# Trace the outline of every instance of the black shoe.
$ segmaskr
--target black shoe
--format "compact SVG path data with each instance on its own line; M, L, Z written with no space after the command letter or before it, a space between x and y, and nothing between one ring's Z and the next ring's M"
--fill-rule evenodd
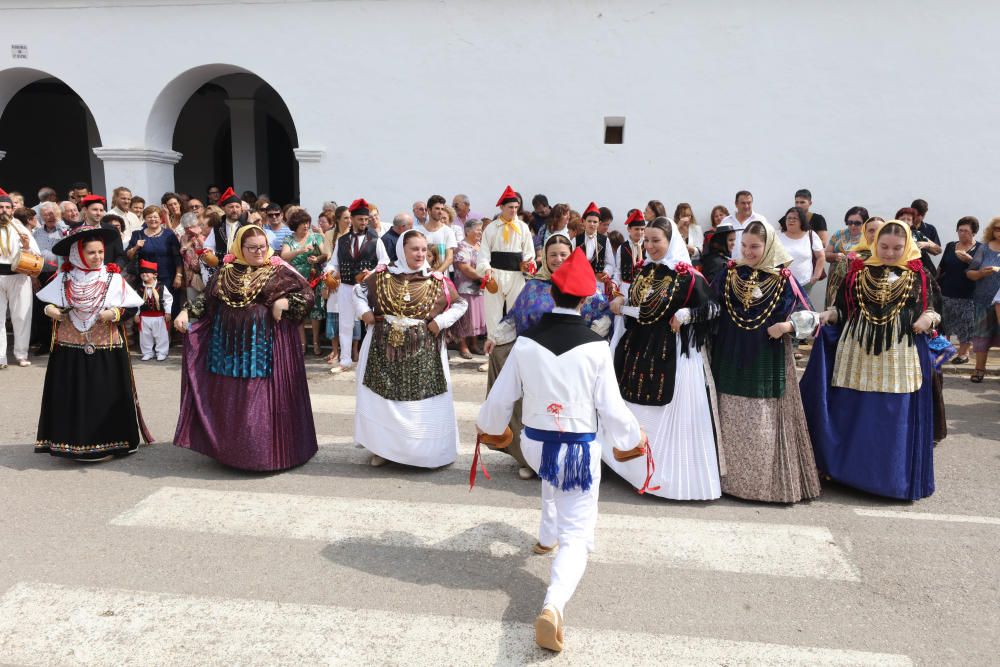
M950 362L955 365L959 365L969 363L969 356L957 356Z

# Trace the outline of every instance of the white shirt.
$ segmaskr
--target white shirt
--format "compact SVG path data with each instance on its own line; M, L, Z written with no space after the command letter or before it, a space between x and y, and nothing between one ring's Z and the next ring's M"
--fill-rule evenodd
M20 234L26 234L29 239L29 248L31 252L41 255L37 242L32 234L15 218L11 218L11 220L0 232L0 263L7 264L12 264L14 256L18 254L22 248ZM10 252L5 252L4 245L6 245Z
M436 246L439 257L439 262L444 261L448 249L454 250L457 246L457 241L453 230L447 223L442 223L438 229L432 232L423 226L414 227L426 237L428 247Z
M375 238L376 245L377 265L388 266L391 261L385 248L385 245L380 238ZM324 272L329 273L338 272L339 266L339 262L337 248L337 243L333 243L331 256L324 268ZM351 239L350 242L353 243L353 232L344 235ZM366 234L362 233L361 238L366 240ZM363 240L362 245L367 241Z
M580 433L595 433L600 425L602 445L625 450L635 447L640 441L640 426L622 398L618 386L610 349L605 340L583 343L557 356L533 340L522 336L517 339L510 354L479 412L476 424L486 433L500 434L507 427L515 401L522 398L522 420L524 425L539 429ZM550 409L551 405L560 406L557 422ZM576 312L555 308L554 313Z
M792 257L793 261L790 267L792 273L798 282L804 285L810 281L813 273L813 251L823 251L823 245L818 235L814 232L806 232L800 239L792 239L782 232L777 235L782 244Z
M735 232L735 244L733 249L732 258L735 260L741 258L742 254L741 242L743 230L752 222L758 221L771 226L767 219L753 211L750 216L745 222L740 223L737 219L734 213L723 219L720 224L731 224Z
M629 285L622 280L621 270L623 265L622 262L621 251L624 246L629 246L634 263L638 257L645 257L641 254L642 242L635 243L628 239L615 251L614 262L614 272L612 275L614 282L620 286Z
M216 243L214 229L207 234L204 244L204 248L214 250L217 255L221 252L223 255L229 252L229 248L223 249L216 248ZM240 220L230 222L227 217L224 221L226 233L226 238L229 244L233 242Z
M605 263L604 272L610 276L617 274L616 259L616 253L612 251L611 247L610 240L605 238L604 259ZM585 254L588 260L592 260L597 248L597 235L592 237L585 235ZM571 241L575 250L576 247L576 240L575 238Z

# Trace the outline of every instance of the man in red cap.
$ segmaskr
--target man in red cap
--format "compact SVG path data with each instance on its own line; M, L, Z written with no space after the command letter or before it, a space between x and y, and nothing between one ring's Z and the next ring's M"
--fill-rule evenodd
M556 306L537 325L520 335L479 413L476 426L480 433L500 434L507 428L515 402L523 397L521 447L523 455L542 480L542 519L535 553L547 553L557 548L543 609L535 621L536 642L544 648L560 652L564 646L563 613L584 572L589 551L593 549L601 468L601 444L623 451L633 450L645 441L645 434L619 394L612 358L607 342L584 323L579 314L586 298L594 294L595 275L585 255L579 248L552 275L552 296ZM599 422L604 443L596 440Z
M535 259L534 241L529 227L518 218L519 201L517 193L508 185L496 204L501 209L500 216L484 228L476 269L477 273L488 280L488 288L484 296L484 302L487 336L491 338L506 309L512 308L525 283L524 268ZM491 291L494 282L496 287L495 291Z
M225 218L205 240L204 246L206 250L211 250L220 259L229 252L229 246L237 230L249 223L243 207L243 202L236 194L232 187L228 187L220 197L217 204L225 210Z
M41 255L36 241L24 226L13 215L14 207L12 198L4 190L0 189L0 369L7 369L7 346L6 317L9 306L14 336L13 353L19 366L29 366L31 362L27 359L30 339L32 296L31 278L27 275L15 272L14 260L22 250Z
M608 237L598 231L601 215L600 210L595 202L591 202L585 210L582 217L584 229L583 233L577 235L573 242L574 248L582 248L595 274L598 283L603 284L604 280L615 274L615 256Z
M330 370L333 374L351 369L358 351L360 332L354 301L354 287L379 265L388 265L390 260L384 244L380 242L379 236L369 228L371 207L363 197L353 201L348 208L351 215L351 232L341 235L323 272L339 276L340 282L336 295L338 307L338 332L341 363Z
M127 262L127 258L120 233L109 220L105 220L106 214L106 199L102 196L94 194L85 194L79 201L79 209L81 213L81 220L80 225L99 227L115 230L119 234L118 239L106 247L105 256L105 264L115 264L120 268L124 268Z

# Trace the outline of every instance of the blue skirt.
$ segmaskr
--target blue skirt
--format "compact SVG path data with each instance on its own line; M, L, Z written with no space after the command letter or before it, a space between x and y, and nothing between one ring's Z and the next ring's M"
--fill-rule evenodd
M817 468L838 482L877 495L914 501L934 493L932 364L926 336L918 335L915 339L923 376L920 390L906 394L866 392L831 386L840 328L828 326L821 328L799 386L815 453Z

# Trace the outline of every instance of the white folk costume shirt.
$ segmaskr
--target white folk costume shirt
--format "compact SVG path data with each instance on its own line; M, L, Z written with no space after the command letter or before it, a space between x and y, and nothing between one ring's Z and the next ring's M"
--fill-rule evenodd
M475 270L479 276L485 276L488 271L492 270L494 279L498 286L498 291L494 294L484 290L484 307L486 318L487 335L490 339L503 314L503 307L512 308L525 283L525 277L521 271L493 269L491 262L493 253L504 252L519 253L522 262L533 261L535 257L534 240L529 227L517 217L508 222L499 217L484 228Z
M14 257L22 250L21 234L26 234L29 238L29 247L30 251L36 254L41 254L37 243L33 235L16 218L12 218L7 225L0 226L0 263L5 264L12 264Z
M642 241L635 243L628 239L615 251L614 258L614 271L612 275L613 280L624 291L630 283L626 282L622 279L622 248L627 245L631 251L633 264L645 259L645 252ZM632 272L634 276L639 269Z
M556 307L533 329L518 337L477 418L477 424L485 433L500 434L507 428L515 401L522 399L522 423L533 428L578 433L597 433L599 419L605 441L602 446L628 450L640 444L640 427L620 395L611 353L606 341L580 321L578 325L566 324L567 318L580 317L575 310ZM560 322L556 325L550 315L555 315Z
M110 274L110 280L102 308L84 318L74 310L70 310L68 314L69 320L78 331L87 332L97 320L102 309L115 308L137 308L142 305L143 299L132 287L128 285L120 274ZM78 244L73 244L68 259L73 268L69 271L68 278L77 286L83 287L101 281L108 280L109 276L105 264L97 270L88 270L78 251ZM64 309L68 306L63 286L64 274L62 270L35 295L39 300Z
M241 219L232 222L227 218L223 218L223 224L225 225L226 239L231 244L241 223ZM213 250L218 256L220 253L223 255L229 252L229 248L221 249L216 248L216 241L214 232L210 231L207 235L204 242L204 248ZM220 261L223 258L219 257Z
M735 233L735 243L732 254L732 259L735 260L741 258L742 254L741 240L743 231L751 222L758 221L771 226L765 217L760 215L753 211L750 217L743 223L739 222L734 214L729 215L721 221L720 225L727 224L732 226Z

